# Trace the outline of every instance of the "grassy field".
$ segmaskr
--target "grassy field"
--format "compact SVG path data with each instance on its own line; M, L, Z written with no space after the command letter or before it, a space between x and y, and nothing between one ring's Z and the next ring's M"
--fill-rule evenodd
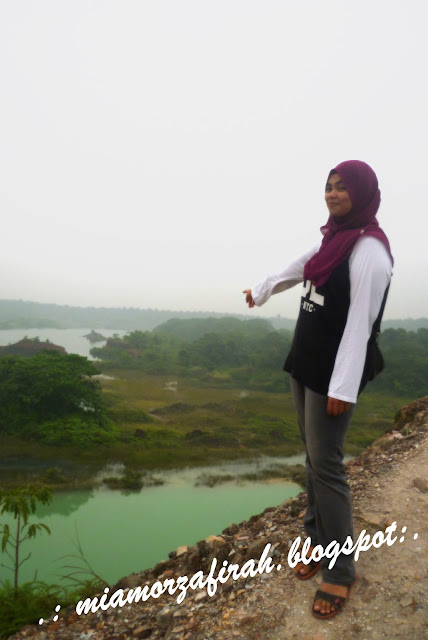
M103 381L103 388L111 416L119 427L122 435L123 454L128 440L134 444L132 458L137 462L144 462L148 467L183 463L196 464L263 453L269 455L290 455L303 450L298 430L294 407L290 393L272 393L235 388L205 386L187 378L177 379L160 376L149 376L136 371L122 371L108 372L115 379ZM347 439L347 454L356 454L391 427L396 411L414 399L366 392L360 396ZM137 429L140 437L134 437Z
M219 386L205 386L197 381L159 376L149 376L137 371L106 371L111 378L102 377L101 381L110 416L120 429L120 440L112 446L83 451L70 448L45 446L35 442L3 437L0 443L0 459L15 456L25 457L55 464L55 460L68 461L80 469L78 478L82 481L107 462L122 462L129 467L150 469L215 464L222 460L253 457L261 454L279 456L293 455L303 450L290 393L272 393L224 387L219 380ZM395 413L415 398L395 397L364 392L359 399L347 440L346 454L355 455L392 426Z

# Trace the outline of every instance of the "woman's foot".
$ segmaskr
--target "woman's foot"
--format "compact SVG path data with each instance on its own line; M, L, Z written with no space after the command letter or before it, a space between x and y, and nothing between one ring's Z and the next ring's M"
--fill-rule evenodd
M322 583L319 589L335 596L338 596L342 598L346 598L348 594L348 586L344 585L339 585L323 582ZM322 599L316 599L313 606L313 611L320 613L323 615L327 615L336 610L334 604Z
M314 602L312 606L312 614L319 619L330 618L340 613L349 597L350 591L358 576L348 585L338 585L325 582L322 583L320 589L316 591Z
M312 561L308 564L304 564L303 562L299 562L294 569L296 577L301 580L305 580L310 578L317 573L321 566L320 562ZM310 547L308 553L306 554L308 558L312 554L313 547Z

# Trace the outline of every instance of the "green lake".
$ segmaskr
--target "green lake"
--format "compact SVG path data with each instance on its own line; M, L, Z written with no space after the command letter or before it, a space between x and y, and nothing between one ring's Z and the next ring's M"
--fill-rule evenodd
M287 462L294 464L302 461L302 455L289 458L264 458L254 461L238 461L225 463L216 467L188 468L175 471L159 471L154 474L166 482L161 486L144 488L139 492L126 493L104 489L59 492L54 494L52 503L48 506L40 506L30 522L44 522L51 530L51 536L44 532L22 546L22 558L31 551L31 557L20 568L20 582L33 579L36 569L38 579L57 584L61 576L71 572L65 565L83 565L81 560L60 557L76 553L77 534L85 556L95 571L110 584L114 584L119 578L151 567L161 560L167 560L169 552L181 545L192 545L210 535L216 535L233 522L238 524L270 506L277 506L288 498L296 496L302 489L297 484L283 480L252 482L233 481L210 487L194 485L196 478L203 473L218 474L240 474ZM13 576L4 568L0 568L1 579ZM6 520L12 524L10 515ZM3 563L8 559L3 555Z

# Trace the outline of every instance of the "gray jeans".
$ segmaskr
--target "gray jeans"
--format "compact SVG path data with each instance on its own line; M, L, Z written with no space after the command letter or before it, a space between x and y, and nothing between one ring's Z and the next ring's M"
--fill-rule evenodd
M337 416L328 416L327 411L327 396L314 392L290 376L291 391L297 413L300 432L306 447L307 498L308 504L304 520L305 531L312 541L312 546L319 544L324 548L335 539L341 546L349 535L353 538L352 505L351 498L343 461L343 453L345 437L355 408L353 403L347 412ZM322 575L325 582L342 585L349 584L355 577L355 570L352 555L340 554L332 568L328 569L329 559L322 558Z

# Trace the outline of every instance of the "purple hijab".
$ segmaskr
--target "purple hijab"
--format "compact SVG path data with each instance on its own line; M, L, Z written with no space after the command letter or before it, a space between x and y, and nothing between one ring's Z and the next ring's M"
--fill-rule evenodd
M304 266L304 278L312 281L315 286L322 286L328 279L334 269L346 259L351 253L355 244L362 234L376 237L384 243L393 261L388 240L375 217L380 204L380 192L376 175L369 165L361 161L351 160L340 163L330 171L328 178L334 173L338 173L350 196L352 204L351 211L336 220L331 214L326 224L320 228L324 236L320 249Z

